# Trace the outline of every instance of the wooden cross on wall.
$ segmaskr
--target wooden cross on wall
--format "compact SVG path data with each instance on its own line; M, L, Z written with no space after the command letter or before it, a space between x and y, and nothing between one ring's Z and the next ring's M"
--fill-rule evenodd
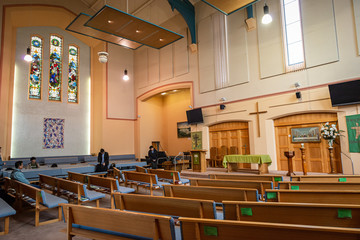
M267 113L267 111L259 111L259 105L257 101L256 103L256 112L250 113L248 114L252 115L256 114L257 116L257 127L258 137L260 137L260 120L259 115L265 113Z

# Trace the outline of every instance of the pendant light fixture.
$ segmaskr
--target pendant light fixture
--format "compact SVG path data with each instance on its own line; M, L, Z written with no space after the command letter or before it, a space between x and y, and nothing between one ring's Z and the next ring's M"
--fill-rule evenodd
M27 53L24 57L24 60L28 62L31 62L32 60L32 58L30 54L30 47L27 48Z
M269 13L269 8L265 2L264 8L263 6L264 12L264 16L262 18L262 23L264 24L268 24L272 22L272 18L270 14Z
M124 71L123 79L124 81L128 81L129 79L128 73L126 68Z

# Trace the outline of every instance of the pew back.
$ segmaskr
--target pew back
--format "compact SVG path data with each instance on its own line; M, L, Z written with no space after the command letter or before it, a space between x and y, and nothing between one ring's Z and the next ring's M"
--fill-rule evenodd
M255 189L230 188L214 187L191 186L173 185L164 185L164 196L169 197L189 198L194 199L202 199L213 200L216 202L221 202L227 200L232 201L230 200L237 201L259 201L258 191Z
M346 191L328 190L296 190L298 191L290 190L266 190L266 200L269 202L287 202L310 203L314 203L337 204L352 204L359 205L360 203L359 198L360 200L360 191L352 191L344 190Z
M272 202L255 202L233 201L223 201L224 220L231 220L246 221L265 222L295 224L322 226L342 227L351 228L360 228L360 205L342 205L340 206L336 204L312 204Z
M88 181L87 176L88 178L88 175L72 172L68 172L68 179L72 181L76 181L82 183L87 183Z
M256 240L277 240L281 239L302 240L317 240L321 239L332 240L337 240L341 239L354 240L360 237L360 229L335 228L319 226L310 226L286 224L265 223L251 222L244 222L224 220L199 219L189 218L183 218L179 218L181 224L182 240L210 240L214 239L221 240L233 240L237 239Z
M307 175L305 176L293 176L291 177L291 181L301 181L322 182L355 182L360 183L360 175Z
M178 216L200 218L208 218L215 219L216 215L215 202L210 200L185 199L183 198L168 198L160 196L154 196L129 194L125 194L115 193L114 195L116 208L121 210L125 210L143 212L151 213L168 215L173 216Z
M274 186L274 187L278 187L278 182L283 181L283 176L281 175L263 175L237 174L210 174L210 179L217 179L236 180L241 180L260 181L272 181Z
M156 174L158 177L158 178L171 180L174 184L175 183L179 181L180 181L180 175L178 171L167 170L153 169L148 169L148 172L152 174Z
M158 184L158 180L156 175L154 174L145 173L139 172L125 171L124 173L123 171L125 178L125 184L126 184L130 181L134 181L138 182L154 184Z
M292 182L284 181L279 183L279 189L298 190L356 190L360 191L360 181L359 183L353 182L312 182L308 181L300 182Z
M260 192L263 197L264 194L266 189L273 189L273 182L271 181L258 181L240 180L236 180L210 179L192 178L194 179L190 179L190 185L193 186L205 186L222 187L243 188L247 188L256 189Z
M137 166L135 166L136 170L136 172L138 172L147 173L147 169L143 167Z
M109 209L88 207L68 204L64 204L63 206L65 218L67 223L68 235L68 239L72 235L79 235L93 239L127 239L128 235L136 236L140 239L146 238L170 240L174 239L174 223L172 217L138 213L128 212Z
M88 175L87 178L88 182L88 186L93 185L109 189L112 194L115 190L119 189L117 187L117 180L112 178L108 178L100 177L92 175Z

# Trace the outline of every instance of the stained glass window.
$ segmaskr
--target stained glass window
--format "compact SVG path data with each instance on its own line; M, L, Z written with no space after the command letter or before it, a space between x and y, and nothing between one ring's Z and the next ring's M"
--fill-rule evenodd
M29 90L29 99L41 99L41 94L42 72L42 54L43 40L41 37L37 36L32 36L31 39L31 52L32 60L30 66Z
M73 45L69 45L69 64L68 85L68 102L71 103L78 103L78 93L79 69L78 70L79 64L79 48Z
M51 35L50 38L50 66L49 87L49 100L56 101L61 101L61 88L62 68L62 53L63 41L62 37L61 37L57 35Z

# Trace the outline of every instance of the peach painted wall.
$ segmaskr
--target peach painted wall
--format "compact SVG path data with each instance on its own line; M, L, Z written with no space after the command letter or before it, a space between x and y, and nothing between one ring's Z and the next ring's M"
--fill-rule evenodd
M165 140L165 147L169 155L176 155L180 152L189 151L191 148L191 138L177 138L177 122L187 122L186 112L190 108L187 106L191 105L190 97L190 93L189 89L184 89L179 92L175 94L171 94L164 97L164 115L165 123L164 125L166 137Z

